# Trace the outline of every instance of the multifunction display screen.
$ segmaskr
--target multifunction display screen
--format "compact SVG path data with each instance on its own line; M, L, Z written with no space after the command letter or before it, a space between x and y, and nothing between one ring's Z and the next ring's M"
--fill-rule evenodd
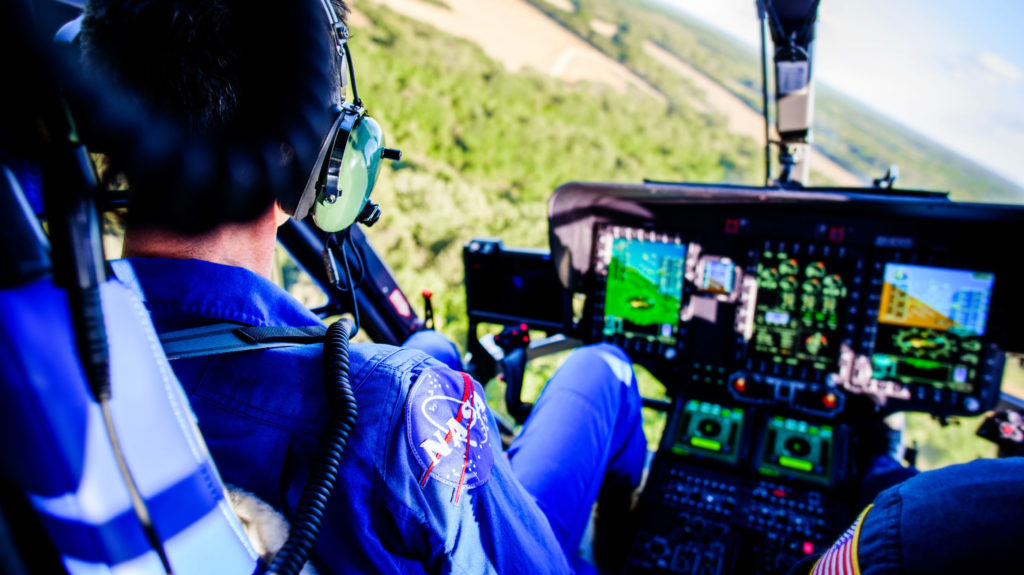
M768 251L764 253L758 266L756 301L751 355L782 364L810 367L821 370L830 369L837 359L840 346L839 335L842 308L841 303L847 296L846 279L827 262L811 256L796 257Z
M713 403L689 399L685 407L672 450L676 454L715 460L735 466L739 461L741 435L743 423L743 410L735 407L726 407Z
M726 260L709 258L703 262L699 288L700 292L721 295L729 295L733 293L736 288L736 267L733 262Z
M875 379L893 381L906 385L928 385L965 393L973 392L981 363L982 338L985 334L992 291L995 279L992 273L974 271L889 263L885 267L875 348L872 358L873 375Z
M612 242L607 274L603 333L607 336L621 335L646 339L670 345L675 345L682 301L686 247L682 242L615 238Z
M775 416L768 420L764 436L764 442L758 468L761 474L776 477L788 477L826 484L831 483L834 454L834 430L832 426L811 424L805 421Z

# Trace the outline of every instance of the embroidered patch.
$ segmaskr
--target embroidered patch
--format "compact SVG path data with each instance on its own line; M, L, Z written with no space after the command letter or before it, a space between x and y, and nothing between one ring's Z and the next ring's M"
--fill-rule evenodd
M818 561L813 568L811 575L860 575L861 571L859 566L858 549L860 533L864 520L873 505L869 505L849 528Z
M493 457L486 401L479 389L468 375L445 368L430 368L422 372L412 387L406 407L406 423L409 446L415 459L420 465L419 477L421 486L433 479L455 488L453 499L457 504L462 488L471 489L487 482L493 463Z

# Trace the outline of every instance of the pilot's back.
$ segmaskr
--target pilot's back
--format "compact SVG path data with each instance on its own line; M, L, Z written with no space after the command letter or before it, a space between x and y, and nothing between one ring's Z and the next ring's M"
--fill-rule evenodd
M358 404L358 420L349 437L337 483L318 538L316 565L323 573L356 572L569 572L569 567L548 522L531 497L513 477L479 384L418 351L362 342L350 346L350 382ZM312 344L176 360L171 364L189 396L205 439L225 481L251 491L290 516L294 511L316 457L318 442L329 416L323 373L323 345ZM274 284L245 270L193 260L134 260L134 267L158 330L165 332L189 325L232 321L255 325L317 325L320 321Z

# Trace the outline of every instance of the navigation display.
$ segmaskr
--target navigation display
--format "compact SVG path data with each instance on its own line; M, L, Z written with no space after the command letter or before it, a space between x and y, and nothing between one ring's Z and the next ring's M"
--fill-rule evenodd
M679 242L669 242L621 238L615 238L613 242L608 268L604 312L604 335L609 336L621 334L630 337L638 337L671 345L675 345L682 300L686 245Z
M834 430L832 426L811 424L805 421L775 416L768 420L758 469L761 474L776 477L788 477L826 484L831 483L834 454Z
M738 463L744 410L733 407L724 407L717 404L690 399L686 404L679 427L679 432L672 447L672 453L716 460L734 466Z
M973 391L981 362L982 340L986 330L991 294L995 279L994 273L890 263L885 268L879 313L878 332L872 362L874 378L910 385L926 385L966 393Z
M703 272L700 282L700 291L707 293L725 295L732 294L735 288L736 265L732 262L727 260L707 258L703 263Z
M830 263L808 256L792 257L785 253L764 253L758 266L756 303L755 310L752 355L777 363L795 366L807 366L822 370L830 369L836 361L840 347L839 336L841 303L848 295L843 275L830 267Z

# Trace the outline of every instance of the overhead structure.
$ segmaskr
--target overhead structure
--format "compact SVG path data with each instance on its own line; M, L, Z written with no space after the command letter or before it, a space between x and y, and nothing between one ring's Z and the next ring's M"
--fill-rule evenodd
M817 17L820 0L756 0L762 23L763 64L766 132L766 180L774 180L783 187L798 187L807 183L809 170L809 145L811 141L814 109L813 50ZM775 122L778 140L771 139L768 92L769 80L767 61L769 35L771 36L775 81ZM771 143L778 145L779 170L774 179L771 173Z

